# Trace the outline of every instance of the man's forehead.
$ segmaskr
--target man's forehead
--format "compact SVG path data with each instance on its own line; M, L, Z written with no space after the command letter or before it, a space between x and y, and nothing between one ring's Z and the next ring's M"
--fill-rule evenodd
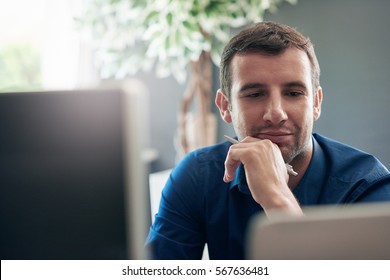
M290 50L278 55L266 55L259 53L251 53L236 55L233 59L231 65L231 75L233 82L236 75L243 75L239 78L244 78L248 76L253 76L260 75L273 77L274 76L288 75L297 76L302 75L304 76L311 75L311 67L310 62L307 56L302 50Z

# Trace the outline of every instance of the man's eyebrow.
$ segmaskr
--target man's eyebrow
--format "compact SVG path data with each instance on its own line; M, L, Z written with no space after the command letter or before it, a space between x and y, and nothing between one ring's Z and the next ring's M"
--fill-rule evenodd
M249 84L245 84L240 88L240 92L252 89L259 89L268 87L264 84L260 83L247 83Z
M263 83L247 83L242 86L239 91L242 92L247 90L256 89L263 89L267 88L267 85ZM299 87L297 88L307 89L307 87L305 83L300 81L293 81L285 83L282 86L286 88Z
M307 89L307 87L305 83L298 81L294 81L292 82L288 82L284 84L283 83L283 87L287 87L289 88L293 87L297 87L305 89Z

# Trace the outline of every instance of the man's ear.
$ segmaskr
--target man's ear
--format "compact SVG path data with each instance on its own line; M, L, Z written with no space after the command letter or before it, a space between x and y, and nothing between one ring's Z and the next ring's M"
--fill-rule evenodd
M230 105L228 97L223 93L221 89L219 89L216 94L215 103L216 105L219 109L221 117L226 123L231 123L232 121L230 110Z
M314 96L314 104L313 117L314 121L318 120L321 114L321 108L323 97L322 88L319 86L315 95Z

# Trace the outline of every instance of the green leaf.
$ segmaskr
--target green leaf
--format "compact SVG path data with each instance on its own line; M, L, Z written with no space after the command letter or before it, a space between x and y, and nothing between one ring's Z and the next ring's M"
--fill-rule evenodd
M173 17L172 13L168 13L166 16L168 24L171 25L172 25Z

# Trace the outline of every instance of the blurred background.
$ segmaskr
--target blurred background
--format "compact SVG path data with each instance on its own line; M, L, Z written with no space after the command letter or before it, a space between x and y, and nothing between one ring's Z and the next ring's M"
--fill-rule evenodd
M285 2L281 3L275 13L265 12L264 20L278 21L294 27L310 38L314 44L321 68L321 84L323 88L324 98L322 115L315 125L315 131L373 154L390 168L390 150L387 146L390 133L388 121L390 114L388 108L390 101L390 95L387 91L390 87L390 56L388 52L390 41L388 28L390 24L390 1L382 0L327 0L298 0L295 5ZM87 35L75 27L74 17L83 18L82 12L85 1L50 0L14 0L10 1L0 0L0 92L48 89L68 89L97 86L101 79L94 59L94 49ZM178 108L187 84L179 83L174 77L158 78L153 70L130 75L146 83L150 93L149 101L151 145L158 155L152 163L150 171L154 172L172 168L175 164L177 151L175 142ZM216 139L221 142L223 134L235 135L232 128L220 120L216 108L212 105L212 111L218 117ZM218 67L214 65L212 69L212 104L214 95L219 86Z

